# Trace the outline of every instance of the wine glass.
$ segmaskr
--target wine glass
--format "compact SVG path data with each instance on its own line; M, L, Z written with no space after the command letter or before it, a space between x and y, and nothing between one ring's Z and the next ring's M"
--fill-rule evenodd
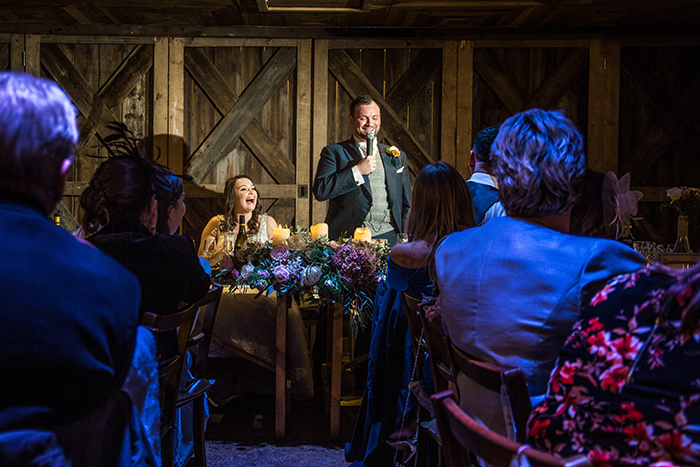
M207 238L204 242L204 249L203 249L205 256L209 259L211 259L216 253L216 240L212 238Z

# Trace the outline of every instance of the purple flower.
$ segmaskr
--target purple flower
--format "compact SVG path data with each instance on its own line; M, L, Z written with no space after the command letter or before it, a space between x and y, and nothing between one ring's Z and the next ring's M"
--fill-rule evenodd
M277 261L281 262L289 258L289 248L285 245L276 245L271 251L270 255L271 259Z
M290 278L290 274L288 270L283 266L278 266L274 269L273 273L275 280L279 283L287 282Z
M260 271L258 275L260 279L268 279L270 274L269 273L268 271L263 269L263 270Z

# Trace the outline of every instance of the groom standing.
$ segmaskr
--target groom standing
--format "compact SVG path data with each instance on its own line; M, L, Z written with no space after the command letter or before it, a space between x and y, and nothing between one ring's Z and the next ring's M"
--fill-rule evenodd
M364 226L370 228L373 238L386 238L391 246L396 243L398 233L403 232L405 218L410 206L411 192L406 155L397 148L378 143L377 136L381 126L380 108L369 95L360 95L352 102L350 108L349 122L353 129L353 136L349 140L327 146L322 150L312 190L319 202L329 200L326 222L329 226L329 239L337 239L340 235L352 236L356 227ZM371 141L371 150L367 151L368 141Z

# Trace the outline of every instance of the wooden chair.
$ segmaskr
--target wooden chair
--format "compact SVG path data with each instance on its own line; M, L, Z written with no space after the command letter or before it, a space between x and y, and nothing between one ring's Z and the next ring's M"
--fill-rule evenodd
M167 467L173 465L174 451L174 429L178 392L188 340L197 314L198 304L194 304L181 309L177 313L157 315L152 313L145 313L141 324L156 332L177 331L178 353L173 356L157 355L159 378L159 394L161 414L161 450L162 466Z
M443 329L441 317L435 318L432 322L428 320L423 313L418 313L421 323L433 374L434 386L436 392L447 390L450 383L456 384L449 350L450 341Z
M176 410L191 402L193 403L193 427L194 447L193 454L194 462L197 467L206 467L204 409L206 393L211 387L211 383L201 375L206 375L209 348L214 324L222 292L222 286L214 284L203 299L174 314L164 315L154 315L147 312L142 324L158 332L177 329L179 354L165 361L159 361L159 374L161 381L161 454L163 467L173 466L174 452L174 426ZM181 380L187 350L191 351L193 361L190 370L195 379L186 391L180 391Z
M468 416L458 405L454 399L452 391L444 391L432 396L437 414L438 425L443 441L443 449L448 467L462 467L470 454L478 457L488 464L495 467L509 467L513 465L519 465L523 457L527 459L531 467L589 467L593 464L586 456L581 455L563 459L548 454L509 439L488 429ZM517 463L511 464L515 457Z
M526 424L532 409L524 374L520 368L510 369L476 360L450 342L449 346L454 378L456 382L459 373L463 374L472 381L482 387L498 394L504 389L508 397L515 430L515 439L520 442L524 442L526 437ZM460 394L461 398L469 400L469 395Z
M420 316L423 311L419 299L413 297L405 292L401 292L402 301L406 315L416 363L415 380L409 384L409 389L417 399L418 405L418 420L425 421L435 418L432 407L432 402L428 393L424 390L420 381L427 352L427 343L423 337ZM415 456L415 466L427 465L428 440L427 436L430 436L438 442L438 465L440 465L440 450L439 446L440 440L437 432L429 430L419 424Z
M199 314L194 331L189 337L187 344L187 348L191 353L193 361L189 371L196 379L185 391L179 390L175 406L178 410L191 402L193 403L193 431L194 443L193 456L196 467L206 467L205 436L205 402L206 394L211 388L212 384L202 376L207 374L207 365L212 333L223 289L221 285L213 284L206 296L194 305L199 308Z

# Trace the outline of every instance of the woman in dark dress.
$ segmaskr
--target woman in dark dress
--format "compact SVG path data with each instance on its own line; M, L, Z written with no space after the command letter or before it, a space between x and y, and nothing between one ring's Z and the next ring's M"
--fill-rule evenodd
M141 157L135 141L123 129L111 141L120 143L111 145L110 150L116 154L105 161L97 168L89 185L82 194L80 202L85 214L83 225L84 232L90 242L102 251L111 256L132 272L139 280L142 290L141 313L150 312L157 314L174 313L182 303L193 303L204 297L210 286L210 276L203 268L192 241L185 236L156 233L156 226L158 222L158 202L156 198L156 189L161 180L172 172ZM169 338L157 337L158 351L168 353L176 351L176 343L174 334ZM178 199L182 197L183 207L172 222L178 224L184 214L184 192Z
M406 315L401 300L401 292L406 291L412 296L418 298L437 295L430 272L433 266L433 253L440 240L453 232L475 226L471 196L463 178L452 166L442 161L424 167L417 176L414 183L411 208L407 225L408 242L392 247L388 261L387 280L379 286L375 299L370 348L367 385L351 442L347 447L346 460L356 465L373 466L392 465L395 450L385 441L413 436L416 432L415 399L411 396L407 410L408 385L413 375L414 357ZM400 431L405 409L408 413L405 431Z

